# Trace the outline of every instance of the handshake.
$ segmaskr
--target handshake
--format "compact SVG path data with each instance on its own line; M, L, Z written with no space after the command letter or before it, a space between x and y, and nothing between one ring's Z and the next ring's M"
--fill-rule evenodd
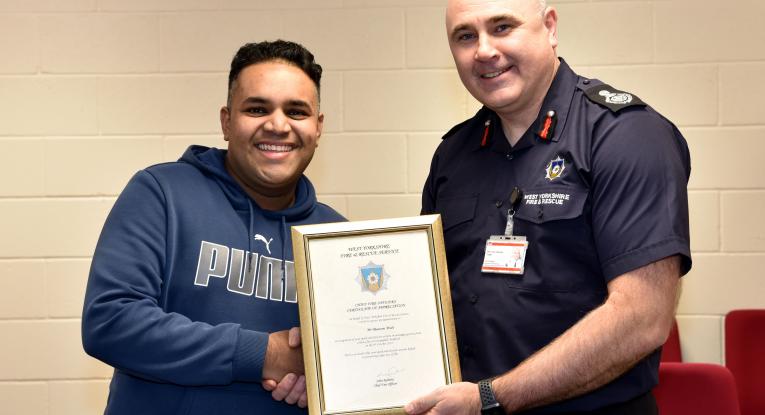
M262 384L263 388L272 393L272 397L278 401L283 401L289 404L296 404L301 408L305 408L307 404L306 384L300 334L300 328L294 326L293 329L270 333L263 369L263 377Z

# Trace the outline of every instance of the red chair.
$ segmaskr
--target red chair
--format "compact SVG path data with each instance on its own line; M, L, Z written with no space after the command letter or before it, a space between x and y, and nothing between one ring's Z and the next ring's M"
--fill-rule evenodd
M737 395L735 382L732 374L726 367L714 364L700 363L660 362L659 373L659 384L653 391L661 415L741 415Z
M682 356L680 343L679 332L678 328L677 321L675 321L670 332L669 336L662 349L660 362L682 362Z
M760 415L765 414L765 310L734 310L727 314L725 320L725 345L726 365L733 374L736 380L742 415Z

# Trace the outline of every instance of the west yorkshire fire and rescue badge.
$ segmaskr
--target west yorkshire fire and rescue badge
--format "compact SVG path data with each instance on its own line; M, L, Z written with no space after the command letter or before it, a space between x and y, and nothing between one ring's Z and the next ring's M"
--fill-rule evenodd
M366 266L359 267L359 273L357 279L361 284L362 290L374 293L382 289L386 288L389 277L390 276L385 273L383 264L377 265L370 261Z
M550 161L545 170L547 175L545 176L548 180L552 181L562 176L565 169L565 161L560 156Z

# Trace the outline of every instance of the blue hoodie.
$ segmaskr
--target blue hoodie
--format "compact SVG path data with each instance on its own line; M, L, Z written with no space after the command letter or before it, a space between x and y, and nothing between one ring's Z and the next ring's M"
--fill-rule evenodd
M299 181L294 205L282 211L267 211L258 207L224 169L225 151L192 145L178 162L159 164L138 172L120 195L106 221L93 257L87 288L82 323L83 344L87 353L114 367L106 414L306 414L305 410L272 399L260 384L269 333L299 326L293 256L289 226L339 221L345 218L326 205L317 202L313 186L304 175Z

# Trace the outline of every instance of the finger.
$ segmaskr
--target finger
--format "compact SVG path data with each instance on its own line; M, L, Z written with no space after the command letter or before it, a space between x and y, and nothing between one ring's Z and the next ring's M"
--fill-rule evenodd
M300 396L300 397L298 401L298 407L303 408L305 408L307 405L307 391Z
M297 403L301 395L305 394L306 387L305 376L299 376L299 377L292 389L288 395L284 400L289 404L293 404Z
M407 414L412 415L422 414L426 412L435 406L438 401L437 397L435 393L432 393L416 399L408 403L404 408Z
M274 400L281 401L287 396L292 389L298 377L294 374L290 373L285 375L283 379L279 382L277 386L272 392L272 397Z
M277 387L277 383L275 380L269 379L264 379L261 384L263 388L267 391L272 391Z
M294 327L289 330L288 343L290 347L295 348L301 345L300 327Z

